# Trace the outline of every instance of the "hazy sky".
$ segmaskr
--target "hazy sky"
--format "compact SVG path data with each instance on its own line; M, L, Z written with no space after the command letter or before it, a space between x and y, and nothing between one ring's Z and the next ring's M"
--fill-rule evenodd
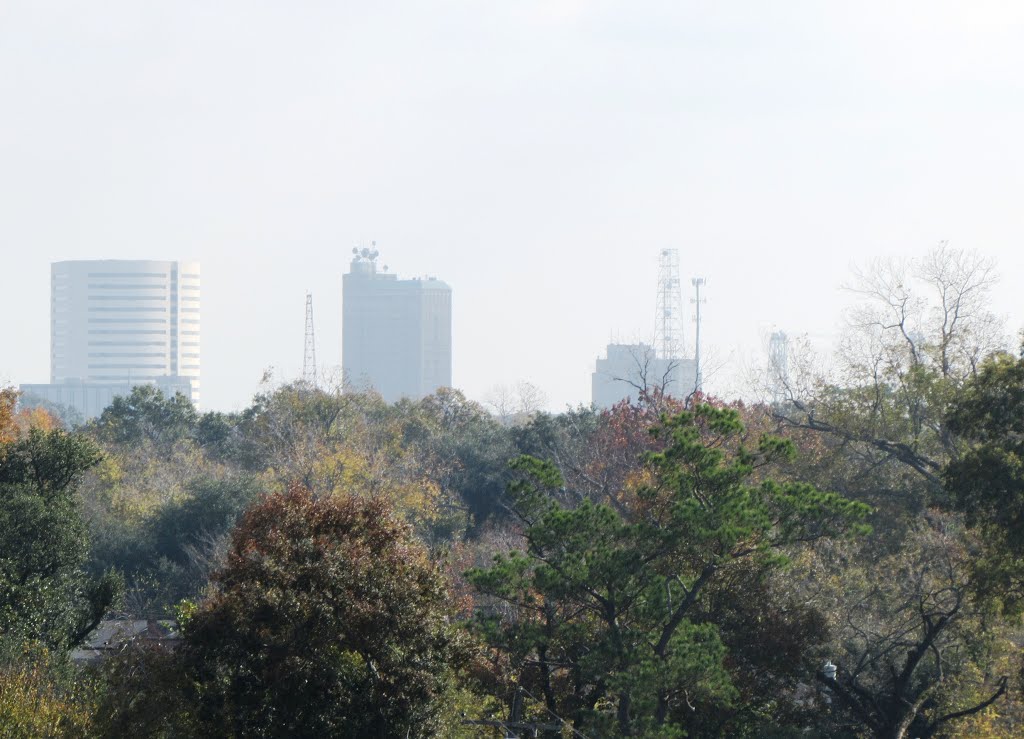
M203 267L202 393L206 406L231 410L247 403L267 366L284 379L301 373L305 290L314 294L320 364L340 365L341 281L352 247L376 241L384 262L402 276L437 275L454 289L454 381L477 400L494 386L528 380L546 391L552 408L589 400L592 365L611 335L626 340L653 336L658 250L679 248L685 276L707 277L704 336L727 367L710 380L711 390L731 392L739 366L758 353L773 326L823 342L835 333L849 296L839 290L851 263L878 255L921 254L940 239L995 256L1003 277L994 299L1014 331L1024 322L1024 2L1002 2L768 2L525 0L377 2L247 0L0 1L0 383L48 381L49 262L67 258L198 259Z

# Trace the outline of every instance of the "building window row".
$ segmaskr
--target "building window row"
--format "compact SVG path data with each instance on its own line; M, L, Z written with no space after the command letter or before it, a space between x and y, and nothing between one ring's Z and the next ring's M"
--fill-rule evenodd
M122 340L91 340L87 343L89 347L100 346L121 346L126 347L135 346L139 347L160 346L165 346L167 342L163 341Z
M115 295L92 295L88 296L88 300L102 301L125 300L132 300L165 301L168 299L163 295Z
M144 272L113 272L111 273L87 273L87 277L92 278L114 278L137 277L150 277L167 279L167 272L148 273Z
M87 369L127 369L131 370L138 369L166 369L167 363L149 364L121 363L112 363L110 364L91 364L87 365Z
M158 374L142 373L137 373L133 372L129 374L108 375L92 375L90 379L92 381L135 381L156 380L167 376L166 374L156 373Z
M167 307L150 306L141 307L89 307L88 312L127 312L136 313L140 312L163 313L167 312Z
M166 329L162 330L130 329L89 329L88 334L107 335L121 335L125 334L132 335L162 335L166 336L167 332ZM97 321L90 321L91 324Z
M166 352L91 352L86 355L92 358L112 358L117 357L140 358L160 358L166 356Z
M125 324L130 323L167 324L167 319L163 317L141 318L96 318L90 317L87 322L90 323L121 323Z
M146 290L159 289L163 290L167 288L167 282L159 282L161 283L141 284L88 284L88 289L113 289L117 290L136 289Z

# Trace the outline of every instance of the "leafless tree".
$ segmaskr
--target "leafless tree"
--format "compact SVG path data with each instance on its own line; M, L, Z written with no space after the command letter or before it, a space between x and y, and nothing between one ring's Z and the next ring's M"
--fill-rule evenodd
M931 485L939 485L938 472L944 460L956 454L955 442L943 426L946 403L959 386L975 372L981 359L1006 345L1001 325L988 306L989 292L996 279L992 261L972 252L956 249L943 242L919 260L876 260L856 270L853 282L845 288L858 299L847 315L847 328L841 339L832 376L820 376L807 396L793 392L782 414L789 424L829 433L847 442L863 444L913 469Z
M664 398L681 394L681 388L677 387L683 380L679 377L680 363L678 359L669 359L659 360L653 347L643 343L630 346L629 351L631 362L630 372L610 375L610 379L630 386L636 393L636 403L657 408L664 404ZM687 395L692 395L692 389Z
M505 426L518 426L527 423L538 413L542 411L547 404L548 399L544 391L534 384L527 381L519 381L514 386L498 385L494 387L484 401L484 405L489 408L496 418Z

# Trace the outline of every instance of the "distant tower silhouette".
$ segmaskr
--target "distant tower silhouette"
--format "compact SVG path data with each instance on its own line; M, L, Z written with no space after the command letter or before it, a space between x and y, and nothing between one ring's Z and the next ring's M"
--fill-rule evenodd
M771 334L769 342L769 380L773 403L781 403L787 400L789 391L788 348L789 344L787 335L781 331L776 331Z
M312 293L306 293L305 320L305 335L303 369L302 381L310 387L315 387L317 383L317 378L313 313Z
M683 312L678 249L661 249L656 309L655 348L659 358L670 360L681 358L684 350Z
M695 366L695 390L701 393L703 377L702 375L700 334L701 328L701 305L707 301L701 298L701 288L705 285L706 281L703 277L694 277L691 282L695 289L696 295L691 301L695 306L695 315L694 319L696 327L695 334L695 354L694 358Z

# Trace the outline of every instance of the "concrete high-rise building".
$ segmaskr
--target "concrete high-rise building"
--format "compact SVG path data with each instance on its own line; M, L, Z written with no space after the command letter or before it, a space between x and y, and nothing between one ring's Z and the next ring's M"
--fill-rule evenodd
M358 389L373 387L390 403L404 397L416 399L429 395L439 388L452 386L451 287L435 278L400 280L385 267L378 269L376 249L355 249L349 272L343 276L343 367L346 385Z
M51 265L51 369L49 385L23 385L24 394L62 405L70 405L87 418L95 416L113 396L127 393L134 384L155 383L167 392L185 391L194 404L200 401L200 266L194 262L117 260L60 261Z
M598 409L607 409L624 400L634 403L639 401L642 388L651 392L658 390L669 396L683 399L694 390L696 378L696 366L692 359L673 359L658 356L655 348L647 344L608 344L605 357L596 359L596 368L592 375L592 402Z

